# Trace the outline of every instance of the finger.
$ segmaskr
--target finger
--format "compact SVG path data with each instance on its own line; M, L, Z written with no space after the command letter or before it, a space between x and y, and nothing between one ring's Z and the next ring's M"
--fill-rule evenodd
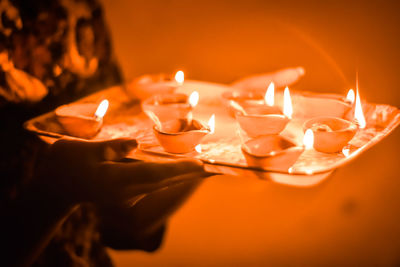
M210 173L200 172L193 172L195 173L190 173L174 177L170 179L165 180L159 183L141 184L138 185L136 184L125 186L121 193L123 196L123 198L128 200L139 195L147 194L152 193L156 191L164 190L172 186L176 186L181 184L194 182L196 181L200 181L206 178L215 175Z
M299 80L305 73L304 67L296 67L294 68L288 68L276 71L277 72L269 73L259 74L247 77L233 83L232 85L237 88L244 89L265 90L270 82L274 82L276 87L282 87L293 84Z
M287 86L293 84L298 81L301 77L305 75L305 71L303 67L298 67L294 68L290 68L281 70L274 73L272 77L272 81L274 82L277 87L282 87Z
M95 161L104 161L119 160L123 158L132 150L137 147L137 143L136 139L122 138L105 141L92 141L70 140L64 139L60 140L53 144L52 150L56 153L62 153L62 156L83 157L81 158L89 159Z
M98 170L98 176L104 179L108 179L114 183L121 184L127 184L134 183L138 184L155 183L160 182L166 179L192 172L205 172L201 161L197 160L180 160L175 162L161 163L138 162L134 163L119 163L109 162L100 164Z

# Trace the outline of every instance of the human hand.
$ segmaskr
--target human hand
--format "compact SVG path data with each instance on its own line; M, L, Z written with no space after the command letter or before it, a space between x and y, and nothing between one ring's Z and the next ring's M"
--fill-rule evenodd
M59 199L71 204L89 201L97 203L124 203L137 196L158 190L165 187L210 176L210 174L205 172L200 162L193 160L181 160L168 163L152 163L139 161L128 163L114 162L123 158L138 145L134 139L118 139L102 142L67 140L58 140L51 147L47 158L42 160L37 180L43 193L50 194Z
M276 71L277 72L269 73L259 74L246 77L237 81L233 82L232 85L233 86L240 89L250 89L255 90L259 89L265 90L270 82L274 82L276 87L282 87L290 85L296 83L305 73L304 67L297 67L295 68L289 68Z

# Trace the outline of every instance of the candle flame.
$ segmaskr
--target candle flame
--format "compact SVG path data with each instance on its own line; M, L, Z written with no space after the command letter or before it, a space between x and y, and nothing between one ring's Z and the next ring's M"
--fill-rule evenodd
M212 115L209 120L208 123L208 125L210 130L210 134L213 134L215 131L215 114L212 114Z
M303 139L303 143L306 149L311 149L313 148L314 140L314 134L312 130L311 129L307 129L304 135Z
M313 170L309 169L308 169L305 171L307 175L312 175L313 174Z
M189 101L188 99L190 106L194 108L198 103L199 99L199 93L196 91L194 91L194 93L193 91L189 97Z
M289 89L287 86L284 91L284 98L283 111L284 115L291 119L293 112L293 110L292 103L290 94Z
M106 99L102 101L99 105L95 113L95 117L100 119L103 118L107 111L109 105L109 101Z
M178 85L182 85L184 82L184 72L180 70L178 71L177 71L175 75L175 79L178 84Z
M358 88L357 89L356 93L355 106L355 110L354 117L359 127L360 128L362 129L366 127L366 122L362 108L362 105L360 99Z
M195 145L195 151L199 153L203 152L202 151L201 145L199 143L196 147Z
M355 98L355 94L353 89L350 89L347 94L346 99L347 100L352 104L354 103Z
M348 147L344 147L342 150L342 152L345 157L349 157L350 153L350 149Z
M274 104L274 93L275 87L273 82L271 82L270 85L269 85L264 97L265 103L269 106L273 106Z

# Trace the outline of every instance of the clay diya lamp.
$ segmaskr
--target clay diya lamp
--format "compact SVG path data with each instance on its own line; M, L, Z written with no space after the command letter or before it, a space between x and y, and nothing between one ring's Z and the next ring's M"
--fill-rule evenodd
M303 126L305 132L308 128L312 130L314 135L314 142L313 146L315 150L325 153L332 153L341 152L342 150L354 136L358 129L357 125L354 123L340 118L332 117L316 117L305 122L304 127Z
M186 118L193 109L195 105L189 104L189 98L186 94L178 93L174 93L170 94L164 94L156 95L142 102L142 110L147 114L150 112L154 114L161 122L168 121L174 119Z
M175 119L162 123L162 125L156 125L153 127L154 133L160 144L166 152L179 154L192 152L194 149L206 135L212 132L209 126L203 125L200 121L193 119L194 120L182 119Z
M139 77L135 79L130 83L126 87L126 91L129 96L134 99L146 99L154 95L159 94L165 94L172 93L179 87L183 85L184 79L184 74L182 71L178 71L175 75L175 79L170 75L162 74L144 75Z
M107 110L109 101L105 100L98 105L93 103L77 103L65 105L58 107L55 111L56 116L58 120L68 134L75 137L83 138L88 139L92 138L97 135L101 128L103 123L103 117Z
M300 92L296 97L294 111L295 109L294 115L300 117L304 117L309 118L326 116L331 117L344 118L347 113L352 109L352 105L350 101L346 99L339 95L329 94L318 94L307 92Z
M253 105L260 105L264 104L264 95L259 92L243 91L227 91L222 94L222 100L224 104L227 108L229 113L234 118L237 111L236 108L231 105L232 101L236 102L237 103L241 106L245 108L245 107Z
M255 138L248 141L242 145L242 152L245 157L246 161L249 166L261 168L271 170L283 171L287 171L297 160L299 156L303 153L305 147L298 146L289 140L285 138L280 135L267 135Z
M256 137L261 135L278 134L283 131L286 126L290 120L287 116L285 116L279 108L275 106L260 105L256 106L251 106L243 109L245 112L236 112L236 118L242 130L243 130L251 137Z

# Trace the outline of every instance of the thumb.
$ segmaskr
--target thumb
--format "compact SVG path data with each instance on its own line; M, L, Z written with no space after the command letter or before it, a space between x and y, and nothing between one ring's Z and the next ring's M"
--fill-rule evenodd
M120 138L107 141L89 141L62 139L53 144L51 150L52 148L53 153L59 154L63 157L78 157L87 159L95 161L114 161L119 160L123 158L132 150L137 147L137 142L135 139L125 138Z

